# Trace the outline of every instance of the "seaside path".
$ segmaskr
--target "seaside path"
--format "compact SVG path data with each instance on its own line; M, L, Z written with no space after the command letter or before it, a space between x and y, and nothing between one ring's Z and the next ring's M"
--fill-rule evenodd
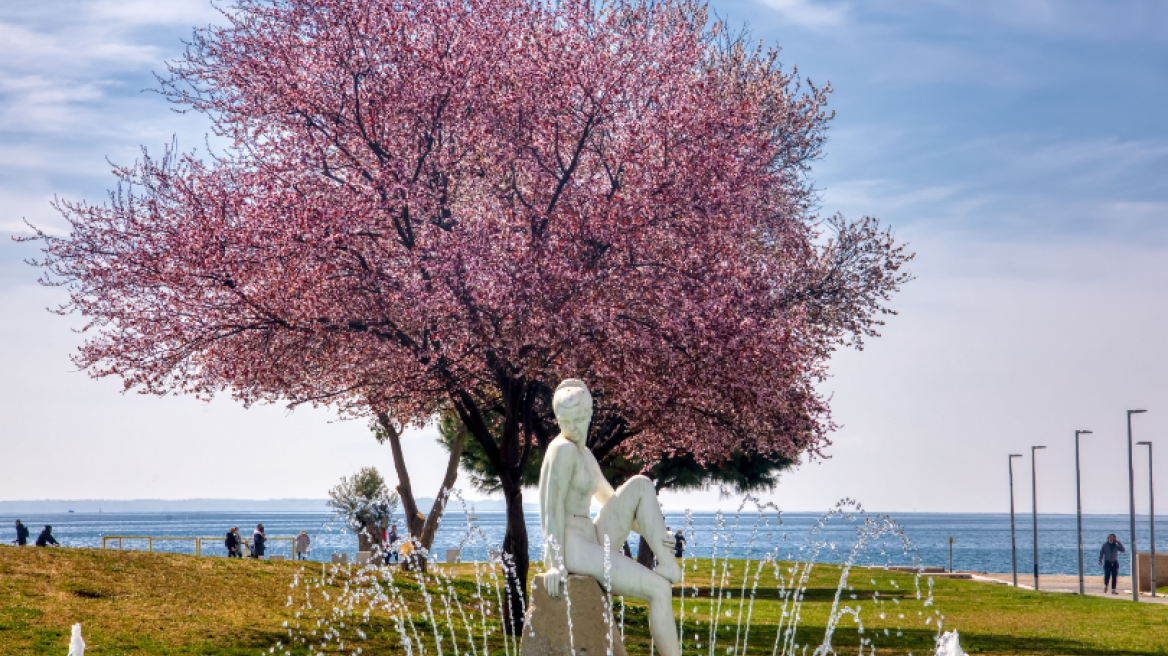
M1131 577L1120 577L1116 595L1103 592L1103 576L1084 576L1084 589L1087 595L1131 601ZM1078 589L1078 575L1039 575L1039 591L1077 593ZM1011 573L999 574L974 574L972 580L980 582L1011 585L1012 577ZM1141 594L1141 602L1147 602L1168 605L1168 597L1162 596L1151 597L1147 594ZM1033 589L1033 575L1022 576L1020 573L1018 588L1023 589Z

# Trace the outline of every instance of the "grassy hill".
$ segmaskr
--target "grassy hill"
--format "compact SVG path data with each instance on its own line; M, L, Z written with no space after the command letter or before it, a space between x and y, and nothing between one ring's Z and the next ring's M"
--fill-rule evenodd
M433 635L451 628L464 629L455 612L446 620L440 596L456 593L468 614L477 606L473 564L435 570L424 582L397 573L392 582L314 563L264 562L158 553L0 547L0 656L66 655L71 624L82 622L90 656L148 656L170 654L213 656L270 653L276 645L293 656L309 653L305 641L324 653L403 654L400 621L435 655ZM864 634L850 615L841 616L832 641L841 653L856 653L862 641L872 641L880 654L929 653L938 620L961 631L963 647L970 652L994 654L1168 655L1168 607L1054 593L1038 593L963 581L936 580L931 601L922 581L922 598L917 600L912 575L854 568L840 603L860 611ZM686 655L707 654L710 633L718 635L719 656L740 637L738 614L751 613L749 645L736 654L771 656L783 617L797 612L776 576L790 577L790 566L745 572L743 562L730 562L722 599L692 594L710 594L710 561L699 561L697 570L687 570L684 635ZM818 565L804 582L799 627L789 644L811 653L823 638L831 616L839 569ZM629 655L650 653L644 606L631 601L623 610ZM504 653L495 614L486 622L496 630L490 637L492 655ZM286 623L294 629L295 646L290 646ZM425 599L431 593L434 612L428 614ZM748 602L752 587L756 590L753 607ZM720 563L714 579L723 578Z
M85 638L95 656L143 654L198 654L215 655L256 654L276 641L289 611L284 605L296 564L204 558L172 554L91 550L2 547L0 551L0 656L46 654L65 656L72 623L82 622Z

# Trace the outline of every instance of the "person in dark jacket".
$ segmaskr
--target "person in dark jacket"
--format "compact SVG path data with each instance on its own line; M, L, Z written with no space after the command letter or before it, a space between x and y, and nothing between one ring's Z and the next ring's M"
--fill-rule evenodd
M258 524L253 536L253 546L252 557L258 559L264 557L266 536L264 532L264 528L262 524Z
M38 537L35 543L37 547L45 547L50 545L57 547L61 546L52 534L52 528L50 525L46 525L44 529Z
M30 532L26 526L18 519L15 522L15 526L17 538L14 542L17 546L27 546L28 539L30 535Z
M225 546L227 550L229 558L236 558L241 557L239 545L238 527L234 527L227 532L225 540Z
M675 535L675 558L683 558L686 541L680 528Z
M1120 553L1125 553L1126 551L1123 545L1118 540L1116 534L1110 534L1101 548L1099 558L1100 565L1104 567L1104 592L1106 595L1109 579L1112 594L1117 594L1116 589L1119 565L1118 558Z
M399 555L396 545L399 540L396 524L390 527L388 532L384 537L384 543L386 546L385 563L388 564L391 559L397 563Z

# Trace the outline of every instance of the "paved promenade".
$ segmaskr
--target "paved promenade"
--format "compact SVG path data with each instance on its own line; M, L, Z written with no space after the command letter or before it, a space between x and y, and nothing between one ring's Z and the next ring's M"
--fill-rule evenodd
M1084 576L1085 593L1092 596L1105 596L1113 599L1131 601L1131 577L1120 577L1117 589L1119 595L1113 595L1109 592L1103 593L1103 576ZM1039 575L1039 591L1078 593L1078 575ZM973 580L988 583L1004 583L1008 585L1012 582L1012 574L974 574ZM1140 601L1168 605L1168 597L1161 596L1153 597L1142 593ZM1033 575L1024 576L1020 573L1018 578L1019 588L1033 589Z

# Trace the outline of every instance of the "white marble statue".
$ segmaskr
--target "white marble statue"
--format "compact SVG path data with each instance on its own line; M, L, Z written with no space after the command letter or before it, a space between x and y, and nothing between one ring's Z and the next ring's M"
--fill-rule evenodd
M557 597L567 573L589 575L601 582L605 580L604 535L609 537L611 563L610 578L613 593L646 601L649 607L650 630L660 656L680 656L680 647L672 607L672 584L680 580L681 570L673 554L674 540L667 530L652 480L636 475L616 490L607 482L586 443L593 407L591 395L584 383L577 379L566 379L558 386L553 398L553 409L562 432L549 446L542 466L539 485L541 525L545 537L544 572L536 580L552 598ZM657 557L658 565L654 571L623 555L620 550L631 530L645 537ZM593 496L603 505L594 521L589 514ZM563 568L559 565L553 544L559 545Z

